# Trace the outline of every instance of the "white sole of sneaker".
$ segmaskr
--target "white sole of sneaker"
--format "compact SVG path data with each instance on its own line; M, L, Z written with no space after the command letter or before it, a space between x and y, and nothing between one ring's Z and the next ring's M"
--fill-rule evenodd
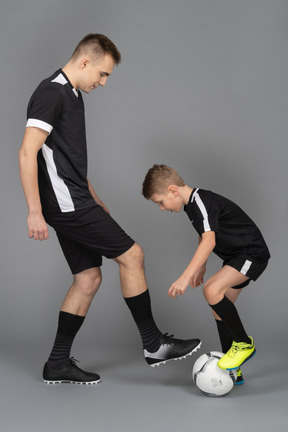
M189 356L190 356L199 349L200 349L202 342L202 340L192 351L184 356L170 359L157 362L157 363L152 364L148 365L152 367L163 365L161 364L165 364L170 361L176 360L180 360L184 359Z
M95 385L101 382L101 378L100 380L88 382L81 382L66 380L53 381L43 380L45 384L51 384L49 385L58 384L70 384L87 385Z

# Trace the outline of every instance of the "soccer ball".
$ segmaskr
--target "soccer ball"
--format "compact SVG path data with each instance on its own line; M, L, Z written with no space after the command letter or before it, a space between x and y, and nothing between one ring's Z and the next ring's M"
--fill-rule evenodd
M197 386L205 395L217 397L222 396L230 392L234 386L237 378L237 371L235 370L227 371L229 370L224 370L218 367L217 364L219 360L224 354L216 351L212 351L207 353L200 356L196 361L193 368L192 374L193 380Z

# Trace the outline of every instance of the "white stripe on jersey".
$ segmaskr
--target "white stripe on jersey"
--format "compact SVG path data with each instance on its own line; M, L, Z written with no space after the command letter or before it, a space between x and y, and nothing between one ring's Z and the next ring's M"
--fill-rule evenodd
M51 125L43 121L36 119L29 118L27 122L26 127L36 127L44 130L50 134L52 132L53 128Z
M60 73L55 79L50 82L54 82L64 85L68 83L66 82L68 82L64 76ZM77 97L78 97L78 93L76 89L74 87L72 90Z
M208 214L204 204L199 195L197 191L198 191L199 188L197 188L192 197L192 203L195 197L195 201L199 208L202 214L203 218L204 230L205 232L210 231L211 231L211 229L208 218Z
M48 172L52 185L55 194L60 208L62 212L67 212L74 211L75 209L69 190L63 180L58 175L56 166L54 160L53 155L53 151L45 143L42 147L42 151L46 164Z
M253 263L249 260L246 260L241 270L239 271L244 275L246 275L252 264Z
M68 81L66 79L60 72L59 75L50 82L55 82L63 85L67 84Z

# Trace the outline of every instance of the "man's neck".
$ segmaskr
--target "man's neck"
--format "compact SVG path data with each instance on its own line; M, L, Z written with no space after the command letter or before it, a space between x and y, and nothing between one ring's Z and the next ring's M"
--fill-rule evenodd
M62 70L68 78L70 82L74 88L74 89L78 90L78 88L76 76L75 71L75 67L72 66L71 61L69 61L62 69Z

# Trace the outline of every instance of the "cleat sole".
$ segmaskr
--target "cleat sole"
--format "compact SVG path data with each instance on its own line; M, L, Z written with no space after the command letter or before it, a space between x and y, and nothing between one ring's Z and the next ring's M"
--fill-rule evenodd
M101 382L101 378L100 380L88 382L81 382L66 380L61 380L53 381L43 380L45 384L51 385L60 384L70 384L87 385L95 385Z
M184 356L169 359L157 362L158 363L155 363L148 365L152 367L159 366L165 364L170 361L173 361L185 359L186 357L190 356L199 349L200 349L202 342L201 340L200 343L189 353Z

